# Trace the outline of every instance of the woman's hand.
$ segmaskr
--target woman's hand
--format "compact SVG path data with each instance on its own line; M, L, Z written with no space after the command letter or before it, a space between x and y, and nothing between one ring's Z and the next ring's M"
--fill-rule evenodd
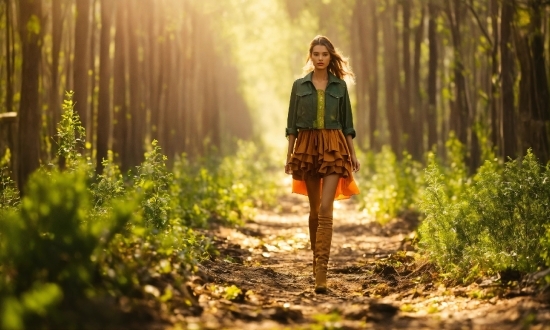
M288 157L287 158L285 166L285 173L288 174L292 174L292 171L290 161L292 157L292 155L290 154L286 156Z
M285 166L285 173L288 174L292 174L292 171L291 166L288 162Z
M360 167L360 164L355 154L354 154L352 155L351 156L351 163L353 172L355 172L359 171Z

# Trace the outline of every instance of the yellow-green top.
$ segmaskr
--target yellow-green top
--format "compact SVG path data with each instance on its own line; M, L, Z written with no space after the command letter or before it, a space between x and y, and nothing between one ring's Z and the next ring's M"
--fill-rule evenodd
M314 123L314 128L319 129L324 129L325 127L324 119L325 113L325 91L323 90L317 90L317 114L316 119Z

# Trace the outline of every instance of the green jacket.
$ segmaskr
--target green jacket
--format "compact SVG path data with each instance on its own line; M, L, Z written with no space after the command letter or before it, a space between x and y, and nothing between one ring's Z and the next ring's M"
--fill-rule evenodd
M313 72L311 72L304 77L298 79L293 83L287 120L286 136L292 134L296 136L299 129L313 129L317 113L317 93L312 81ZM353 119L349 96L346 82L338 78L329 72L328 82L325 92L325 129L338 129L342 130L345 136L350 135L354 138L356 134L353 124Z

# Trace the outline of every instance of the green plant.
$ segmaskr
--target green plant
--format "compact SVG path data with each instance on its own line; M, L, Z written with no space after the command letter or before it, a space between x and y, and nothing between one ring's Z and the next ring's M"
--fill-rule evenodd
M70 171L78 166L78 160L82 159L82 153L85 148L85 129L82 125L78 113L74 110L73 91L66 91L65 98L62 107L63 112L59 123L57 127L57 141L58 147L57 154L61 160L61 168L67 167Z
M102 218L89 219L89 195L86 184L86 169L78 168L70 173L61 173L54 171L46 176L39 172L34 173L29 180L26 195L22 201L20 211L11 213L0 220L0 235L4 238L0 245L0 291L2 328L19 328L23 325L28 326L49 317L55 317L59 314L54 312L58 306L69 306L84 298L93 296L95 292L90 289L98 279L97 267L93 260L111 240L117 232L121 231L132 215L132 208L118 203L115 212Z
M169 218L170 204L170 199L169 188L172 182L172 174L168 170L165 163L167 157L161 153L161 149L156 140L152 141L152 150L146 152L144 161L141 165L137 167L137 174L135 178L135 185L143 196L142 201L143 214L146 222L158 228L164 227L167 223Z
M421 168L421 164L413 160L411 155L407 153L403 154L402 160L398 161L395 155L388 146L384 146L382 151L376 154L369 153L365 154L360 154L362 166L361 175L357 178L360 184L361 194L361 202L360 207L382 224L386 223L398 215L402 211L414 209L419 197L423 181Z
M477 276L484 273L493 273L510 269L526 272L532 271L543 264L544 252L541 256L540 244L550 217L548 205L550 198L549 172L547 167L542 167L530 149L523 159L510 161L503 165L496 160L486 161L473 178L449 189L456 181L445 177L437 164L433 162L429 165L426 174L428 185L421 205L425 218L419 229L420 235L420 245L443 270L451 272L455 278L463 277L466 282L472 280Z
M100 208L110 201L125 194L125 188L123 178L119 168L113 161L113 155L112 151L108 151L108 158L103 160L102 164L103 166L103 173L97 176L96 180L97 181L91 184L91 189L93 204L96 209Z

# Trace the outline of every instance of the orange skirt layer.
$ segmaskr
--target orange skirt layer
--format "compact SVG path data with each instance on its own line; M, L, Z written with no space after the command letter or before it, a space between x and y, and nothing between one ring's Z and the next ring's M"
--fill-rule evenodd
M359 194L359 190L352 174L352 167L349 149L345 138L341 130L331 129L315 129L311 130L300 130L296 142L293 154L290 161L293 179L292 188L292 192L308 196L305 179L309 177L320 178L322 188L322 178L327 175L334 174L339 174L340 178L335 195L335 200L347 199L354 195Z

